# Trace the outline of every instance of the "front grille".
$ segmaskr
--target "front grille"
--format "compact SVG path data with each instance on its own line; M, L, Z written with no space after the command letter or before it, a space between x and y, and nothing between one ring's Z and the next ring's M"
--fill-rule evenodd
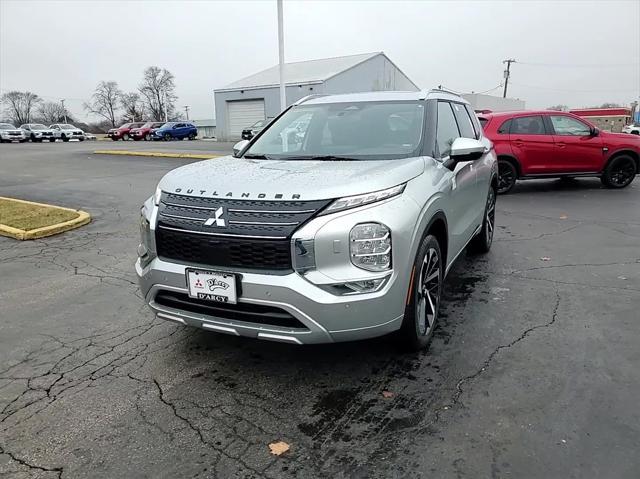
M290 243L293 232L327 206L330 200L310 201L280 201L219 198L204 198L168 193L162 193L156 232L156 243L158 254L161 258L217 267L244 268L250 270L261 270L284 271L292 269Z
M159 291L155 298L155 302L160 305L197 314L202 314L228 320L299 329L308 329L299 320L283 309L271 306L246 303L229 304L225 303L220 303L192 298L183 293L164 291Z
M43 132L42 135L45 136L52 136L52 133L50 132Z

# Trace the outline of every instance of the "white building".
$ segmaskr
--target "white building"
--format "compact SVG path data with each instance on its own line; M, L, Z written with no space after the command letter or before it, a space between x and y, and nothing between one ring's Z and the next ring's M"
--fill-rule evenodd
M416 91L420 89L382 52L371 53L291 63L286 63L284 67L284 79L287 105L311 94L330 94L393 90ZM243 130L257 121L277 116L280 112L279 81L279 67L276 65L268 69L239 80L225 87L214 91L217 126L217 136L220 141L239 139Z
M514 98L506 98L483 94L473 93L460 95L467 100L475 111L488 110L495 112L508 111L525 110L525 102L522 100Z

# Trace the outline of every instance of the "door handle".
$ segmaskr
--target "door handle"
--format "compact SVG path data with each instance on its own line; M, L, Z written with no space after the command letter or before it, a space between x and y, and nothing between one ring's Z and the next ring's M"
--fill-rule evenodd
M514 142L515 145L518 146L522 146L524 145L524 141L521 139L515 139Z

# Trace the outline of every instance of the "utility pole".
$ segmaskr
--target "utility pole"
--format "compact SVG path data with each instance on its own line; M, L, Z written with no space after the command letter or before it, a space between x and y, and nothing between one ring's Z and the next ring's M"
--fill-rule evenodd
M168 122L167 105L167 96L166 92L163 92L163 96L164 100L163 104L164 108L164 121L167 122Z
M504 72L504 85L503 98L506 98L507 92L508 83L510 76L510 69L511 63L515 63L517 61L514 59L507 59L503 61L503 65L505 63L507 64L507 68Z
M279 86L280 92L280 107L282 112L286 107L286 95L285 90L284 67L284 43L283 20L283 0L277 0L278 31L279 55L279 77L280 82Z
M65 101L65 99L61 99L60 102L61 100L62 110L63 108L64 122L66 125L67 121L66 109L64 105Z
M189 108L191 108L187 105L184 106L184 107L186 114L186 120L189 120Z

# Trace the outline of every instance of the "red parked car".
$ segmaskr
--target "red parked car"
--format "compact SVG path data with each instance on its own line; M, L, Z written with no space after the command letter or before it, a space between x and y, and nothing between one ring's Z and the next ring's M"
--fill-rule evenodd
M601 131L589 122L571 113L552 111L519 111L482 114L478 115L487 137L492 140L498 157L499 173L499 184L498 193L506 193L512 189L518 179L590 176L600 177L603 184L612 188L622 188L628 186L640 170L640 138L635 136Z
M130 130L135 128L139 128L140 126L144 125L144 121L139 123L128 123L124 124L119 127L108 130L107 135L109 137L114 141L116 141L120 139L125 140L129 140L130 136Z
M152 129L156 129L161 127L166 122L147 122L137 128L132 128L129 133L130 137L137 141L140 140L152 140L150 134Z

